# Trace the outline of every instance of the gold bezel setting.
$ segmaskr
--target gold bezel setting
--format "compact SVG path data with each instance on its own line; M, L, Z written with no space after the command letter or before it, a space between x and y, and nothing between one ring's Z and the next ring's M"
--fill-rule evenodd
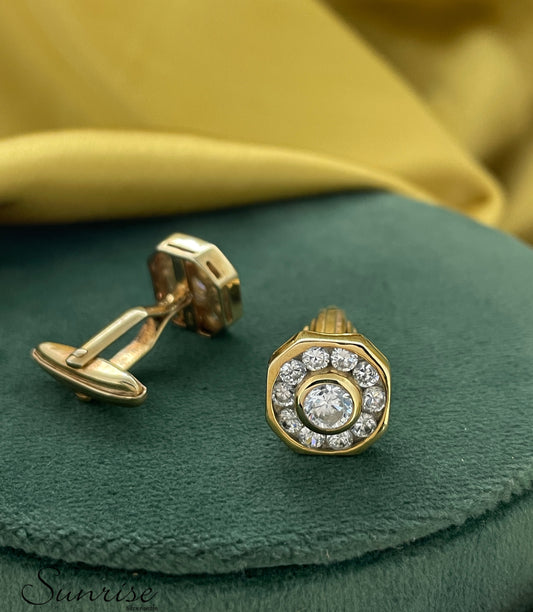
M266 419L273 431L292 449L301 454L353 455L362 452L377 440L385 431L388 424L390 405L390 367L387 359L367 338L353 330L350 323L338 333L329 333L328 329L317 331L306 328L283 344L272 356L268 366L267 384ZM329 383L340 386L350 394L353 404L352 416L339 427L321 428L311 422L303 410L303 401L312 388ZM295 361L303 363L302 357L308 350L317 348L324 349L329 356L327 365L319 370L307 368L304 376L294 384L287 383L279 376L282 365ZM347 371L335 368L331 362L331 355L335 349L344 349L357 357L356 366ZM285 394L282 401L276 400L275 385L284 385L282 390ZM362 422L376 424L370 432L363 431ZM284 428L286 416L290 415L290 427ZM371 368L364 365L358 369L357 364L370 363ZM328 312L343 312L337 309L329 308ZM370 378L364 378L365 371L371 374ZM375 383L374 369L379 378ZM339 441L346 445L339 449ZM287 381L286 367L283 374ZM376 392L376 387L384 393ZM292 395L288 395L290 387Z
M295 392L295 399L296 413L305 426L314 431L326 435L333 435L342 432L351 428L361 413L362 395L359 388L346 375L342 375L336 371L331 371L331 368L325 368L319 373L315 373L308 377L298 386ZM341 425L335 428L331 428L327 430L316 425L306 416L304 404L306 397L312 390L332 383L338 385L349 394L352 404L351 416Z

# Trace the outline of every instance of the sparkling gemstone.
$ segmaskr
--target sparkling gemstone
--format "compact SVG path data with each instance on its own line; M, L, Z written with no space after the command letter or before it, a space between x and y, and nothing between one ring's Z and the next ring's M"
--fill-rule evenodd
M353 371L354 378L361 387L371 387L379 382L379 375L375 368L369 363L364 360L359 360Z
M358 360L358 356L354 353L345 349L337 348L332 351L331 362L334 368L341 371L346 372L353 370Z
M328 365L329 361L329 356L328 352L324 349L320 347L314 347L309 349L303 353L302 360L305 365L309 370L314 371L319 370L324 368Z
M340 385L336 383L326 383L318 385L309 391L303 402L303 410L308 420L318 428L326 431L339 428L349 420L353 412L354 407L352 398L348 392Z
M300 383L306 375L307 371L305 367L301 361L293 359L281 365L279 376L282 381L290 385L294 386Z
M380 412L383 408L385 404L386 396L384 390L380 387L375 386L365 389L363 396L363 410L374 413Z
M334 450L340 450L348 448L352 445L353 441L353 434L349 431L345 431L338 434L331 435L327 436L327 440L328 446Z
M280 413L278 419L281 426L286 432L292 435L296 434L302 428L303 424L299 419L295 411L289 408L284 408Z
M294 392L291 386L286 383L282 382L278 382L274 384L272 392L272 399L278 406L285 407L293 405L294 401Z
M362 413L357 420L351 430L354 436L358 438L364 438L368 436L375 430L376 426L376 422L372 415L368 414Z
M315 432L304 426L300 430L298 436L299 441L304 445L313 448L319 448L323 446L325 442L326 436L322 434Z

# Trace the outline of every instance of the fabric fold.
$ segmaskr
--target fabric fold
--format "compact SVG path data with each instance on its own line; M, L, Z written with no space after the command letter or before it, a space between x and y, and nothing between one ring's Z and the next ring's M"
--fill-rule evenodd
M360 166L345 160L301 150L220 140L203 137L153 132L126 132L106 130L86 130L40 133L17 137L0 142L0 157L3 161L0 183L3 205L0 209L0 221L6 223L79 221L122 217L158 215L216 208L297 196L358 189L375 189L388 190L427 202L441 204L445 201L433 190L423 189L416 180L402 177L391 171ZM463 185L472 191L462 204L481 220L490 223L498 196L497 186L480 181L477 185L465 171ZM426 172L435 183L440 182L444 189L452 190L454 185L446 185L446 171L438 166Z
M154 214L203 209L281 197L360 188L381 188L455 208L487 224L499 224L504 202L498 184L441 125L422 98L352 29L329 7L319 2L259 0L253 4L240 0L228 4L176 2L131 3L125 12L121 2L76 3L24 2L0 6L0 211L0 220L5 223L78 220Z

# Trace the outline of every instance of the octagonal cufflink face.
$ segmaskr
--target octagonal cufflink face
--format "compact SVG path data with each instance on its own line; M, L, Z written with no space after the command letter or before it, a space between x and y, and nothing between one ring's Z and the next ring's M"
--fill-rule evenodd
M273 430L290 448L300 453L311 454L350 455L362 452L377 440L387 429L390 405L390 368L386 357L366 338L352 329L349 323L338 333L334 328L319 332L307 328L290 339L273 354L269 364L267 378L266 419Z
M239 278L235 269L219 248L213 244L189 235L176 233L170 236L157 245L156 250L148 261L155 297L159 302L182 286L186 286L192 297L190 303L179 311L172 320L176 324L201 334L210 336L215 335L242 316L242 307Z

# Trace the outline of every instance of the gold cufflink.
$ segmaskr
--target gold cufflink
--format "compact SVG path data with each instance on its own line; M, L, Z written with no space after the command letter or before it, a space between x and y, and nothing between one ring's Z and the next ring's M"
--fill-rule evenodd
M168 321L206 336L215 335L238 319L242 313L240 283L236 270L215 245L185 234L173 234L160 243L148 261L155 297L157 304L147 307L135 307L128 310L79 348L50 342L42 343L32 351L32 356L44 370L73 389L80 399L88 400L92 398L123 405L138 405L146 399L147 388L127 370L152 349ZM101 352L135 326L143 322L137 337L109 360L99 357Z
M273 431L295 451L308 454L349 455L362 452L377 440L384 432L388 423L390 400L390 368L387 358L366 338L355 330L343 311L333 306L320 311L318 317L274 352L269 363L267 378L266 418Z

